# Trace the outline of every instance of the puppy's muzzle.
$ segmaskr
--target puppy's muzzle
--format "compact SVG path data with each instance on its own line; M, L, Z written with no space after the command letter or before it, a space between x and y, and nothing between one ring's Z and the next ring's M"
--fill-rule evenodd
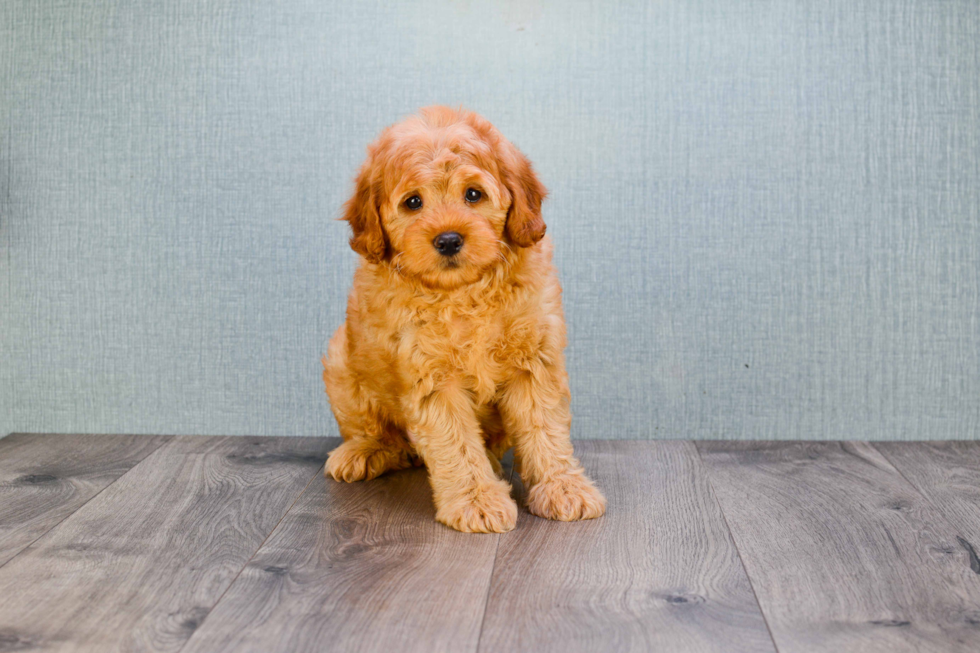
M433 245L442 256L448 257L453 256L459 252L463 245L463 238L458 232L445 232L438 235L433 241Z

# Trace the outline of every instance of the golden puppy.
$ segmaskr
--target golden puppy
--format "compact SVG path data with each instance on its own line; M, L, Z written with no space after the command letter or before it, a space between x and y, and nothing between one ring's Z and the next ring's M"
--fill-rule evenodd
M528 509L537 516L566 521L599 517L605 510L605 499L584 474L570 443L569 391L563 353L566 340L560 288L540 208L546 192L525 156L484 119L471 112L433 106L385 130L370 147L343 216L354 232L349 244L361 257L348 301L347 320L332 337L324 364L324 381L344 442L330 454L325 472L340 482L363 480L422 462L427 466L439 522L466 532L503 532L514 528L518 512L508 484L499 477L499 457L513 445L517 469L528 489Z

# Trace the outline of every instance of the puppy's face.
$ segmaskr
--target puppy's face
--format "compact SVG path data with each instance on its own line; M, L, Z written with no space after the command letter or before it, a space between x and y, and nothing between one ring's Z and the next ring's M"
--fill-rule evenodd
M371 262L389 265L433 288L450 289L474 282L503 259L506 248L532 246L542 238L546 229L539 210L546 193L526 158L488 122L472 112L455 111L441 106L423 109L419 115L386 129L368 149L368 157L358 176L355 194L347 203L344 219L353 227L352 248Z

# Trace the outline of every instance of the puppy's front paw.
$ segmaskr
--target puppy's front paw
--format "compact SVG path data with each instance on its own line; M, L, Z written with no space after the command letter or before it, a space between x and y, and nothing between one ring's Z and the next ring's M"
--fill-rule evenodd
M441 506L436 513L437 520L452 528L463 532L500 533L512 530L516 524L518 510L515 501L510 497L508 484L502 481L482 489L474 497L471 493L466 496L453 499Z
M527 507L531 513L544 518L562 521L572 521L597 518L603 515L606 509L606 500L590 480L580 473L570 473L561 475L535 485L530 488L527 499Z
M398 452L379 447L376 443L352 439L345 442L329 454L325 469L325 475L333 477L336 481L351 482L372 479L391 469L399 469L407 465L402 464Z

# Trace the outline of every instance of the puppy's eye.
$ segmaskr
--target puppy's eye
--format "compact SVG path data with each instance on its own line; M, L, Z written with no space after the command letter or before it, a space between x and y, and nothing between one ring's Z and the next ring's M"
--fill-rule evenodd
M476 203L482 198L482 194L480 191L473 188L468 188L465 193L465 198L466 202L472 203Z
M404 202L404 206L410 210L419 210L422 206L422 198L418 195L413 195Z

